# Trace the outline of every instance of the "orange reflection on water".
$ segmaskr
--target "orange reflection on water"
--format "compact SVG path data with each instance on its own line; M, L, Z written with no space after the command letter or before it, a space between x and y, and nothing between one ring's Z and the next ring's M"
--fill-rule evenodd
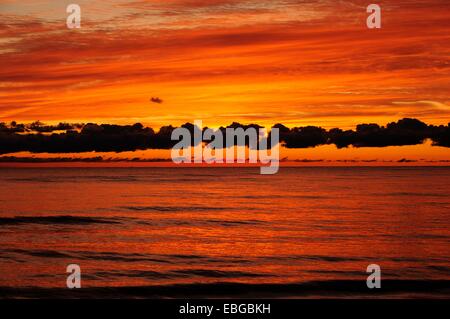
M0 244L2 248L0 286L65 287L65 265L78 263L82 269L84 287L163 285L185 283L238 282L247 283L284 283L338 280L366 280L366 266L372 263L381 264L384 279L448 280L450 222L449 168L318 168L284 167L278 175L262 176L257 168L92 168L2 169L0 188L1 217Z

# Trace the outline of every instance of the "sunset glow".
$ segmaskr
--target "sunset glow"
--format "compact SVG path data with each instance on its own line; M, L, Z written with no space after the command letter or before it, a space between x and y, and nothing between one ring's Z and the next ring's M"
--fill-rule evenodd
M318 315L323 308L338 317L337 307L347 315L384 314L378 303L402 299L398 313L407 318L421 305L425 313L438 312L436 300L449 301L450 285L450 0L0 0L0 299L45 299L50 302L44 314L92 314L71 301L57 311L55 299L87 300L107 317L105 310L126 316L141 312L152 318L297 318L308 312L306 304ZM36 313L32 308L14 301L15 307ZM93 301L109 298L112 305ZM129 304L121 304L121 299L137 299ZM430 307L419 300L434 301ZM257 312L261 305L270 312ZM352 306L361 300L361 310ZM161 317L156 304L164 308Z
M289 0L279 1L237 1L233 0L205 1L197 0L147 1L110 0L95 4L91 1L77 1L82 9L82 29L67 29L65 25L67 1L2 1L0 5L0 92L1 96L0 121L40 121L51 123L62 121L111 123L129 123L140 122L155 127L171 124L176 125L202 118L209 126L229 124L233 121L269 125L280 122L289 126L302 125L349 128L359 123L372 122L383 124L404 117L415 117L432 124L447 124L450 114L449 14L447 1L380 1L383 11L383 28L369 31L366 26L366 1L357 0L342 2L331 1L309 2ZM165 101L160 105L149 103L151 96L158 96Z

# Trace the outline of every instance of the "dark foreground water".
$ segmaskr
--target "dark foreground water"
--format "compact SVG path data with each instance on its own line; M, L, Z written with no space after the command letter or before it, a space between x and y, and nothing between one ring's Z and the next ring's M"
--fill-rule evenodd
M393 297L450 297L450 168L283 168L275 176L260 176L258 168L40 168L36 169L0 169L0 297L222 297L359 297L370 296ZM382 269L382 289L375 292L366 287L366 269L369 264L379 264ZM82 272L82 289L75 291L66 288L67 264L79 264Z

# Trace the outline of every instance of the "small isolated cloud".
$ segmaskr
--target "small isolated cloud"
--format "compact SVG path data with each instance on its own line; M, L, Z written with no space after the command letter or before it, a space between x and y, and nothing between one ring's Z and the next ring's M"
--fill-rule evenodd
M163 102L164 101L160 98L158 97L152 97L150 101L153 103L162 104Z

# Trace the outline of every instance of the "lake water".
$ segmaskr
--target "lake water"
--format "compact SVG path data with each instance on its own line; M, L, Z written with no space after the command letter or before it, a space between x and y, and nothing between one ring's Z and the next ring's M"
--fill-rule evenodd
M222 296L243 297L360 297L371 296L394 297L450 297L450 168L324 167L283 167L277 175L259 175L259 168L6 168L0 169L0 297L208 297ZM374 291L366 287L366 269L369 264L379 264L382 270L382 289ZM67 264L80 264L82 275L82 290L66 289Z

